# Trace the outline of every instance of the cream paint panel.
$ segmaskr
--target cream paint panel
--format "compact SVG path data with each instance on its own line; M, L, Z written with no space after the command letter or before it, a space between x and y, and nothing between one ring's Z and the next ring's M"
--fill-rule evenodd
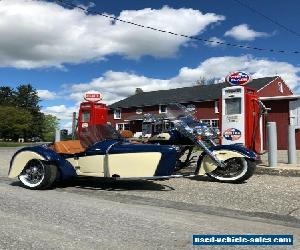
M115 174L121 177L150 177L154 176L156 170L158 165L161 158L161 153L157 152L148 152L144 153L140 153L118 154L108 155L109 172L111 176Z
M45 160L45 158L38 154L34 152L30 151L24 151L17 154L13 161L11 169L8 176L10 178L14 178L18 176L22 171L28 162L33 159Z
M203 160L201 164L200 170L198 175L203 175L207 172L211 172L217 168L217 166L215 162L207 155L206 155ZM213 151L220 160L224 161L231 158L238 157L245 157L245 156L237 152L233 151L224 150L221 150L217 151Z
M104 175L104 155L93 155L95 156L90 156L80 157L78 161L78 167L77 174L81 175L94 176L98 176L103 177Z
M78 165L78 159L70 158L65 159L72 164L71 165L74 167L77 167Z

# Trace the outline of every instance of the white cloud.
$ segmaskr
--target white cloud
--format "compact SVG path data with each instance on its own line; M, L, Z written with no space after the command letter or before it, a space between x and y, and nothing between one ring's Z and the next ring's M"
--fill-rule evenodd
M78 116L79 105L69 106L62 105L59 105L55 106L50 106L43 109L42 110L43 113L48 114L55 116L59 119L60 129L67 129L71 134L72 128L72 123L73 111L74 113L75 111Z
M258 37L266 37L270 35L268 33L255 31L249 28L250 27L246 24L240 24L242 25L235 26L231 29L225 32L224 36L230 36L236 39L237 40L244 40L249 41L253 40Z
M221 39L217 37L212 37L207 40L212 41L210 42L205 42L206 45L212 47L216 47L222 45L219 43L224 43L224 40Z
M66 86L66 90L70 91L69 98L79 102L83 100L83 93L89 90L95 90L100 91L103 95L103 101L106 103L112 103L128 96L134 94L136 88L141 88L145 91L148 91L164 89L170 89L170 81L161 79L149 78L132 73L124 72L108 71L102 75L104 76L94 79L88 83L74 84L71 86Z
M62 121L67 121L72 120L73 111L74 112L78 112L78 106L70 106L68 107L64 105L58 105L56 106L50 106L43 109L42 110L43 113L48 114L55 116Z
M93 2L89 2L87 5L81 4L78 5L78 7L88 10L91 8L95 7L97 5Z
M259 58L255 58L249 55L236 57L232 56L216 57L209 58L201 63L198 67L194 68L183 67L179 71L178 75L172 78L166 80L154 78L150 78L132 73L124 72L108 71L100 77L95 79L88 83L74 84L66 87L66 90L69 91L69 97L77 102L83 101L83 93L88 90L96 90L101 92L104 97L103 102L109 104L110 104L134 94L136 88L141 88L145 91L149 91L174 88L189 86L193 86L198 78L203 77L206 79L218 79L222 81L225 81L225 76L234 71L241 70L251 73L254 78L279 75L283 78L290 88L296 90L299 88L300 78L300 68L286 62L282 62Z
M61 124L60 128L61 126L61 129L67 129L69 134L72 132L72 121L68 121L70 122L62 123Z
M200 77L204 77L207 79L218 79L225 80L225 76L231 72L241 70L246 71L252 74L253 78L257 78L278 75L282 77L291 89L295 89L299 86L300 82L300 67L297 67L287 62L283 62L270 60L267 59L255 58L249 55L243 55L245 56L233 57L235 56L213 57L208 59L202 62L198 67L193 69L185 67L180 69L180 71L177 77L172 80L179 82L186 83L194 81Z
M39 97L43 100L52 100L56 98L56 93L54 92L52 92L48 90L37 90L38 94Z
M54 66L62 67L64 63L79 63L87 61L105 59L107 55L118 54L130 58L138 58L144 55L150 55L156 57L170 57L175 55L180 46L187 44L188 39L183 37L176 37L172 35L144 29L120 22L115 22L99 15L88 15L79 9L66 9L54 3L34 0L1 0L0 5L1 18L0 23L0 67L33 68ZM160 9L125 10L120 13L119 18L147 26L151 26L161 29L193 36L203 32L208 25L224 20L224 16L208 13L204 14L197 10L183 8L175 9L166 6Z

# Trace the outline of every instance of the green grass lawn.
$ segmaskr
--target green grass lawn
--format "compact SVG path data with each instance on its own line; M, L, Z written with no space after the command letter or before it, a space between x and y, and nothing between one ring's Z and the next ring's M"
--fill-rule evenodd
M0 147L13 147L28 146L33 144L31 143L26 143L10 142L0 142Z

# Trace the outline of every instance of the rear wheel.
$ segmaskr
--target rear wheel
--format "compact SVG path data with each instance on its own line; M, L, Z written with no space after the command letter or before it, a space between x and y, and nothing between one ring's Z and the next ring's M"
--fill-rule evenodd
M29 161L21 173L18 177L24 187L35 190L38 189L45 189L49 188L53 184L56 179L57 175L57 167L46 162L36 159Z
M231 158L224 161L227 167L223 168L219 167L213 171L206 174L212 178L222 182L233 183L240 183L250 178L254 173L256 166L255 162L249 160L245 158L239 157L234 157L236 158Z

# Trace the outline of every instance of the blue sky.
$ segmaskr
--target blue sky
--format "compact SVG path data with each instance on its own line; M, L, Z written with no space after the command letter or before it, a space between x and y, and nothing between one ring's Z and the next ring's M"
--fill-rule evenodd
M223 79L228 73L237 70L244 70L253 74L254 78L279 74L296 93L300 93L300 54L286 53L278 53L234 48L179 38L131 26L127 24L113 23L103 17L64 7L53 1L13 0L2 0L0 4L1 21L0 26L0 65L1 85L15 86L25 83L30 83L39 91L44 112L56 115L61 119L62 127L69 127L71 113L75 110L82 97L82 93L90 89L97 90L103 93L105 102L110 103L126 97L134 93L135 88L140 87L146 91L191 86L199 77ZM72 0L77 4L98 12L110 14L123 19L188 35L198 35L203 38L256 47L292 51L300 51L300 37L287 31L239 4L234 0L184 1L88 1ZM287 0L283 1L259 0L261 1L238 0L247 4L299 34L299 18L300 1Z

